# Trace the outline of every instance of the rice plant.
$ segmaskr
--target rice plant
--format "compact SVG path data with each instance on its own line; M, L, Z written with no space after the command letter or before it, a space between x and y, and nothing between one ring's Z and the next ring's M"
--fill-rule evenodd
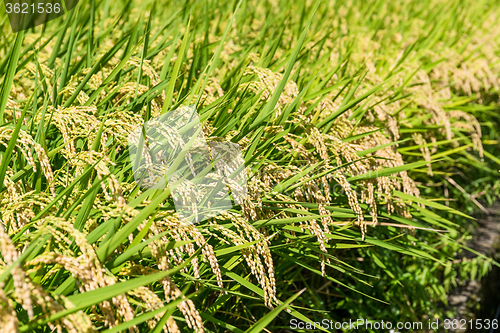
M0 332L275 332L288 329L291 319L309 322L363 318L372 320L403 321L453 317L442 310L448 291L461 279L478 279L497 263L481 254L471 261L461 259L474 224L473 216L498 197L498 91L500 86L499 29L500 5L494 1L316 1L127 1L94 0L80 4L63 16L38 27L12 33L6 14L2 14L0 116ZM206 141L239 144L244 162L248 193L229 210L198 223L186 224L179 218L171 191L144 187L136 181L128 144L131 134L152 119L190 105L197 109ZM220 162L231 171L235 168L231 159ZM186 198L196 191L183 188Z

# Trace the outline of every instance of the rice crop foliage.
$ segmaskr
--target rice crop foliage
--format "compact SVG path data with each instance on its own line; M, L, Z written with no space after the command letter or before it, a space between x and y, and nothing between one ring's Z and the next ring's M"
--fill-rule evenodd
M1 14L0 173L0 332L277 332L287 327L291 318L306 321L365 319L395 321L451 316L441 310L448 292L459 280L480 278L496 263L485 256L463 261L460 257L475 221L471 216L498 196L498 91L500 86L499 29L500 4L494 1L301 1L99 1L83 2L64 16L39 27L13 34L5 14ZM242 149L249 194L229 211L193 225L184 225L177 215L170 191L141 188L134 178L127 142L134 129L167 112L196 105L207 141L237 143ZM225 160L223 167L234 171L235 164Z

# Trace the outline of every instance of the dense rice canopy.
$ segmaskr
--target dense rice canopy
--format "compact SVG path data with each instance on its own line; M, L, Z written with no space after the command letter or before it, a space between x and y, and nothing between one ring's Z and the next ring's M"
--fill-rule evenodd
M499 29L500 5L494 1L321 1L168 1L102 1L80 3L74 10L44 26L14 34L2 13L0 119L1 166L0 171L0 331L135 332L241 332L247 329L277 331L293 317L303 321L357 319L412 320L444 315L436 306L459 277L484 275L492 262L483 256L470 261L456 259L468 236L469 212L483 206L474 198L498 193L498 160L495 156L498 90L500 86ZM138 126L169 111L195 104L207 140L237 143L242 149L249 194L229 211L191 226L180 223L170 191L145 189L136 183L129 158L128 137ZM196 192L187 187L183 191L188 198ZM235 169L228 159L226 168Z

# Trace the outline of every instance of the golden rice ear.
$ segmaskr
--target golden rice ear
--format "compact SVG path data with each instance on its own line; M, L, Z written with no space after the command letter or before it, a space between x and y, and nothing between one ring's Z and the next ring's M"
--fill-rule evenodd
M247 75L256 74L259 80L260 81L254 81L240 85L241 89L245 89L247 88L257 94L261 94L261 99L266 100L271 96L273 92L278 86L283 77L282 73L277 73L267 68L261 68L253 66L248 66L245 70L244 74ZM297 85L293 80L289 80L286 84L278 100L278 108L275 114L275 119L279 118L285 106L291 104L298 95L299 93Z
M27 282L27 278L21 266L18 264L13 267L11 272L14 283L15 296L16 300L27 312L30 319L34 317L33 304L30 292L30 286ZM0 252L6 264L11 265L18 259L19 255L14 246L11 239L5 231L2 221L0 224Z
M7 297L3 289L3 284L0 284L0 324L2 328L7 332L18 332L19 323L16 312L15 313L13 301Z
M220 237L236 245L241 245L256 240L260 241L246 249L242 249L242 254L247 264L264 291L264 299L267 306L272 306L272 302L277 303L276 294L276 286L273 261L269 247L269 242L266 236L253 227L245 218L233 213L225 212L219 216L215 217L215 220L230 220L236 228L237 232L222 226L216 223L210 223L209 227L214 230L210 232L213 236L220 232Z
M33 309L35 304L40 306L44 314L53 314L66 308L50 296L39 286L33 284L30 278L25 273L20 265L16 265L11 271L14 282L15 298L18 303L27 311L29 318L33 318ZM54 322L49 324L54 329L60 330L63 326L70 332L74 333L81 332L93 332L94 329L88 316L81 311L67 316ZM11 265L14 261L18 259L18 254L14 247L10 238L4 231L3 227L0 223L0 251L7 264ZM2 302L3 286L0 286L0 303ZM73 306L68 301L64 306L69 307ZM12 326L12 319L7 324ZM8 308L3 308L3 311L8 310ZM6 321L9 318L7 313ZM2 316L0 319L4 319Z
M27 162L36 172L37 168L37 164L34 160L32 150L34 150L36 154L42 170L48 182L51 193L55 194L54 179L54 175L47 154L40 144L36 142L31 135L20 129L18 136L16 147L25 158ZM13 133L13 129L5 127L0 132L0 145L7 147L10 139Z
M189 328L193 330L197 333L204 333L204 328L203 321L199 313L191 299L187 299L179 303L177 307L183 315ZM181 295L181 291L169 277L167 277L159 281L163 286L166 300L170 302L179 298L185 299L185 295ZM175 322L171 322L168 328L178 329Z

